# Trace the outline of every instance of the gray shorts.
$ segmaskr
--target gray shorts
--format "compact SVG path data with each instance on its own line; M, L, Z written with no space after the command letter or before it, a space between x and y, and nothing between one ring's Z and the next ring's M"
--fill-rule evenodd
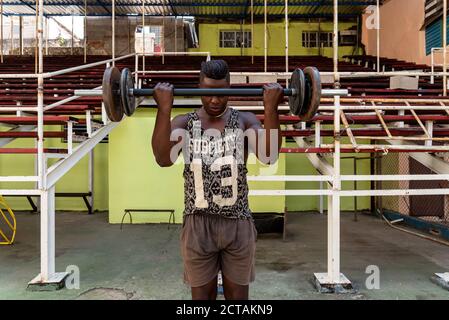
M241 285L247 285L255 279L255 257L257 236L257 232L253 221L248 219L233 219L216 216L194 214L184 216L184 221L180 236L181 240L181 252L184 264L184 282L188 284L192 287L197 287L205 285L215 278L220 270L225 277L234 283Z

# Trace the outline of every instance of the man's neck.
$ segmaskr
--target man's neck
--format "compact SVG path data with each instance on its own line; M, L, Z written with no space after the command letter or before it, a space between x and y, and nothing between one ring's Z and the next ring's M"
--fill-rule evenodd
M225 116L229 108L227 105L225 109L220 115L214 116L208 114L204 107L202 107L200 108L200 112L206 117L208 121L212 122L219 121L225 118Z

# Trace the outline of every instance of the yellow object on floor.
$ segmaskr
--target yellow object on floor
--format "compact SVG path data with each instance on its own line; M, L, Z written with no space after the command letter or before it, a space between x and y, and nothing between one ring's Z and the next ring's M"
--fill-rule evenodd
M8 205L3 197L0 194L0 212L1 216L8 226L11 231L6 233L12 233L9 238L2 229L0 225L0 235L3 239L5 241L0 241L0 245L9 245L13 244L15 238L16 232L16 219L14 214L12 210ZM6 211L7 211L10 217L9 219L5 212Z

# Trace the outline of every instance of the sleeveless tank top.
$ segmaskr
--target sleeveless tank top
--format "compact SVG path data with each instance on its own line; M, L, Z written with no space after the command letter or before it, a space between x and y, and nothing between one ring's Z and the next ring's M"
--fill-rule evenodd
M239 112L231 108L228 120L222 133L217 129L203 129L198 114L194 112L188 113L186 148L183 153L185 165L183 174L184 178L185 206L184 215L199 214L235 219L253 219L249 208L248 199L247 169L244 160L244 141L243 134L238 121Z

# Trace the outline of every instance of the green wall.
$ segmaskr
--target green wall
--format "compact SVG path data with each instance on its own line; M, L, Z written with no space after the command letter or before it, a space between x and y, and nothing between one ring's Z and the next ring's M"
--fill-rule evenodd
M258 23L254 24L253 44L254 48L219 48L219 38L220 30L240 30L240 24L236 23L232 24L205 24L199 24L199 48L189 49L191 51L208 51L213 55L222 56L231 55L239 55L250 56L253 50L256 56L264 56L264 23ZM290 22L289 27L289 56L306 55L318 55L318 48L306 48L302 47L302 32L309 30L318 30L318 23L296 22ZM268 56L285 56L285 31L283 22L270 22L267 29L268 47ZM352 54L354 47L346 46L344 47L339 47L339 54L340 58L345 55ZM322 31L333 32L333 24L330 22L322 22L320 27ZM347 22L341 22L339 25L339 30L345 30L356 25L355 23ZM331 46L330 48L324 48L323 55L329 57L333 57L333 50ZM251 31L251 25L244 25L243 30L247 31Z
M94 188L95 195L94 200L94 209L99 210L108 210L108 177L107 173L108 161L108 144L100 144L95 147ZM86 156L69 171L56 185L56 192L88 192L88 156ZM0 176L13 175L34 175L35 155L7 154L0 155ZM56 200L56 210L61 210L84 211L86 208L82 198L62 198L58 197ZM28 210L31 208L25 197L5 197L9 205L15 210ZM19 139L5 146L9 148L33 148L35 144L35 139ZM8 183L4 182L0 184L0 188L4 189L11 188L33 188L35 183ZM60 138L47 138L44 143L45 147L66 148L66 144L62 143ZM62 130L60 126L47 126L44 131L58 131ZM48 159L49 166L54 163L57 159ZM74 148L78 146L75 142Z
M177 163L171 167L165 168L159 167L154 158L151 147L151 139L155 121L156 109L138 109L134 116L126 119L110 134L109 155L109 190L110 194L109 201L109 223L120 223L125 209L175 209L176 222L181 222L184 205L184 192L183 187L184 181L182 176L183 164L180 157ZM250 206L252 211L269 211L280 212L284 210L285 204L285 197L250 197ZM161 222L168 222L169 213L134 213L132 223ZM272 174L285 175L285 155L282 155L278 165L278 169ZM248 166L250 176L256 174L263 168L255 163ZM285 182L270 183L269 189L285 189ZM189 112L193 109L177 109L173 110L172 116L182 113ZM265 188L262 182L250 183L250 188ZM124 221L129 222L128 215Z

